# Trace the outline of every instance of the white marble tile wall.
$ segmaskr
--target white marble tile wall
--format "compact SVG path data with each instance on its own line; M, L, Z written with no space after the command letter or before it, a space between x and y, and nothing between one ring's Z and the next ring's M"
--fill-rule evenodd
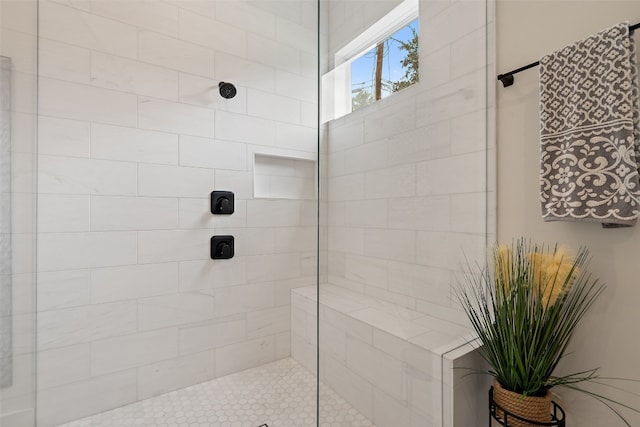
M290 355L290 289L315 283L315 200L253 198L253 160L256 154L316 160L316 23L314 1L298 1L283 8L280 2L218 1L42 1L40 9L39 176L39 323L39 425L47 427ZM236 236L236 257L230 261L209 260L209 238L216 233ZM235 214L215 217L209 211L209 193L215 189L235 191ZM225 100L218 95L219 81L232 81L238 89L236 98Z
M410 88L329 123L328 140L328 281L417 311L438 312L438 307L450 309L456 305L452 293L455 273L465 264L465 257L471 262L483 259L486 242L486 158L486 30L484 1L450 1L438 2L420 1L420 82ZM379 19L400 1L353 3L355 2L331 2L328 26L343 30L330 32L329 51L334 52L369 25Z

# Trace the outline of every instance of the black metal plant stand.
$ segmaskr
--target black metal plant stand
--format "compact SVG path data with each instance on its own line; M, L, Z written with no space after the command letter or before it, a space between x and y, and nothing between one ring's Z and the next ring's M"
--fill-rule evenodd
M509 420L518 420L534 426L557 427L566 427L565 420L565 412L555 401L551 401L553 405L550 422L541 422L528 420L511 413L500 406L493 400L493 387L491 387L489 391L489 427L492 425L492 420L495 420L500 426L509 427ZM497 408L505 415L500 418L497 414Z

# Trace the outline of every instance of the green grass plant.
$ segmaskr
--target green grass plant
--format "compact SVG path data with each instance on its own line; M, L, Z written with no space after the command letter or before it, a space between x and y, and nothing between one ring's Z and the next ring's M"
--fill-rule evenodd
M596 382L602 379L597 373L597 369L578 371L562 375L554 375L555 370L565 354L578 324L606 288L604 284L587 272L588 249L581 247L574 256L558 246L541 246L521 238L508 247L496 246L493 251L493 264L468 269L465 275L465 281L457 290L458 298L474 329L481 344L477 349L490 367L487 373L493 376L508 390L527 396L543 396L553 387L560 386L584 392L611 408L625 423L629 425L612 405L618 405L639 412L631 407L612 400L602 395L582 389L577 384L586 381Z

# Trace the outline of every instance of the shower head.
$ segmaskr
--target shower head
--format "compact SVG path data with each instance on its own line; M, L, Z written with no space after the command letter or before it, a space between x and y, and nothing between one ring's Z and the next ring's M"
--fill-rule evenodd
M225 82L220 82L219 85L219 90L220 94L223 98L228 99L232 98L236 96L237 90L235 86L231 83Z

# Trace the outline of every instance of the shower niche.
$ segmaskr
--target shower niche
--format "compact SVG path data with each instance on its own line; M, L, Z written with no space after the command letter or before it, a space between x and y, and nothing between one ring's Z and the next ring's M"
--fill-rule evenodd
M316 200L317 176L317 165L315 160L297 157L288 157L256 153L254 157L254 198L279 199L310 200Z

